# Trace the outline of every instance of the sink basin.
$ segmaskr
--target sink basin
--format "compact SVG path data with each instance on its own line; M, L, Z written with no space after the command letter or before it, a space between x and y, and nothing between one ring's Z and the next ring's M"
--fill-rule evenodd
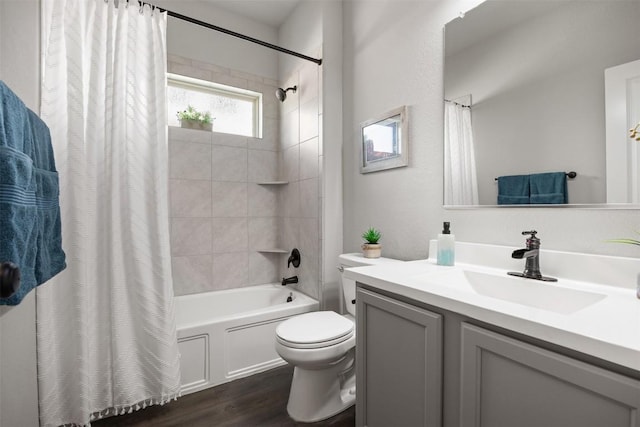
M571 314L594 304L605 298L605 294L559 286L557 282L552 284L531 279L467 270L457 270L439 275L431 280L424 276L431 283L444 286L461 287L481 295L526 306L550 311L561 314Z

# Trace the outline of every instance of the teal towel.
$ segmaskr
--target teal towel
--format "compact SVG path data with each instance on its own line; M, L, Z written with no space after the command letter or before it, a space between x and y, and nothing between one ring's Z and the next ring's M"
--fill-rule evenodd
M38 233L38 214L36 204L36 183L34 170L31 159L25 155L11 148L0 146L0 262L11 261L20 267L21 284L16 293L8 298L0 299L0 304L17 305L31 289L36 286L35 270L36 264Z
M567 181L565 172L552 172L548 173L530 174L530 184L531 194L530 198L532 204L567 204L568 200Z
M529 175L512 175L508 176L501 176L497 178L498 182L498 205L517 204L529 204L530 200L529 196L530 192L529 187Z
M36 286L43 283L65 268L65 256L61 243L61 234L58 179L48 127L0 80L0 262L10 261L18 265L20 269L21 281L20 286L15 294L7 298L0 298L0 305L17 305Z
M34 139L39 142L34 145L34 153L35 175L37 188L36 195L36 202L38 217L38 237L35 275L38 284L42 284L60 272L66 267L65 254L62 248L58 174L56 170L49 129L43 121L33 112L29 111L29 117Z

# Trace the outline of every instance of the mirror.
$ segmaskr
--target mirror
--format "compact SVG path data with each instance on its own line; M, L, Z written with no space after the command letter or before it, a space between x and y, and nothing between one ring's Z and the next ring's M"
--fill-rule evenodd
M360 172L365 173L406 166L408 162L408 150L407 131L408 127L406 109L406 105L376 117L361 124L361 138L360 151L361 155Z
M488 1L445 25L444 93L445 103L445 206L489 206L498 204L498 177L531 176L549 172L576 172L576 177L565 180L569 204L640 203L637 195L638 179L638 143L629 138L629 129L640 120L640 77L630 80L627 98L610 100L609 82L605 86L605 71L640 59L640 2L621 0ZM609 131L612 115L624 116L625 120ZM624 196L613 196L612 186L625 186ZM615 148L617 159L614 164L611 147Z

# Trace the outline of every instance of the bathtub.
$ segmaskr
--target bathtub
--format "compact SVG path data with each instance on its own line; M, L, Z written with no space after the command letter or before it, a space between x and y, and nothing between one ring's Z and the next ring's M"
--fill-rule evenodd
M280 322L292 316L307 312L319 310L318 301L280 284L268 284L248 287L175 297L176 320L179 350L181 355L182 394L192 393L278 366L286 364L275 351L275 329ZM294 301L286 302L290 295Z

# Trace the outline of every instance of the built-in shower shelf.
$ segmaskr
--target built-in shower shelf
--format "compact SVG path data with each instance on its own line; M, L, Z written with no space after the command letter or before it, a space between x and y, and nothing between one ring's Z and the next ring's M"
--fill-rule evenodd
M257 252L268 253L273 253L284 254L290 252L288 251L283 249L275 248L266 248L262 249L258 249Z
M265 181L263 182L259 182L256 184L263 185L285 185L289 183L288 181Z

